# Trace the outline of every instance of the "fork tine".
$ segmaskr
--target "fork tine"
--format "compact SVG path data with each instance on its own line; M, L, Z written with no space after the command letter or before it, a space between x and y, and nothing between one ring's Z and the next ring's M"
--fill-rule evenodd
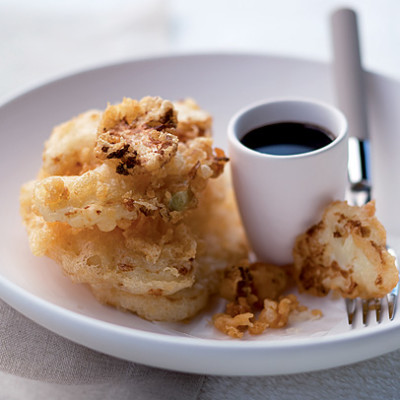
M390 321L391 320L395 319L394 318L397 306L397 299L399 291L399 289L400 281L395 287L387 296L389 314ZM392 248L388 248L388 252L393 256L395 257L395 265L399 271L399 267L396 253Z
M390 321L394 319L395 310L396 308L395 304L396 304L395 300L395 296L394 296L390 294L387 298L388 300L388 307Z
M356 323L356 316L359 308L362 314L361 317L362 323L365 327L371 322L372 312L375 311L376 323L380 324L382 320L382 316L384 312L383 303L383 299L375 298L365 299L361 299L346 299L346 308L348 319L348 324L354 326ZM389 316L392 316L389 309ZM389 303L389 297L388 299L388 305Z
M367 325L368 321L368 317L369 307L370 300L368 299L363 299L362 302L362 321L364 325Z
M348 320L349 325L352 325L355 318L357 307L356 299L346 299L346 305Z
M374 305L373 303L372 309L375 309L376 319L377 323L379 323L381 322L382 310L382 299L378 298L376 298L374 299L373 300Z
M387 297L388 304L389 316L390 320L393 320L396 312L397 306L397 300L399 288L399 282L394 289L392 291Z

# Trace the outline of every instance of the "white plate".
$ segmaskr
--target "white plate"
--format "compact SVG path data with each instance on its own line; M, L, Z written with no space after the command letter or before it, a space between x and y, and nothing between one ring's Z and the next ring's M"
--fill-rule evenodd
M104 108L108 102L118 102L125 96L137 98L147 95L159 95L172 100L192 96L214 116L216 144L226 148L225 129L229 117L243 105L266 97L301 96L318 98L325 101L332 101L332 89L329 66L320 63L259 55L219 55L215 54L169 57L130 62L80 73L45 85L16 98L0 107L2 206L0 210L0 296L13 307L36 322L65 337L96 350L125 359L153 366L194 373L234 375L269 375L302 372L338 366L367 359L400 348L400 312L394 322L363 328L350 329L346 322L343 301L300 296L302 304L323 309L324 319L295 324L291 329L267 332L263 335L242 340L230 340L215 331L209 323L213 310L209 310L188 324L173 324L153 323L99 304L92 296L85 286L72 284L51 260L32 257L27 244L27 237L20 221L18 199L20 185L35 176L40 164L43 145L53 126L91 108ZM372 127L379 126L380 113L376 111L375 96L380 103L387 95L391 100L383 110L386 123L398 112L400 101L400 83L375 74L368 74L368 89L371 100Z

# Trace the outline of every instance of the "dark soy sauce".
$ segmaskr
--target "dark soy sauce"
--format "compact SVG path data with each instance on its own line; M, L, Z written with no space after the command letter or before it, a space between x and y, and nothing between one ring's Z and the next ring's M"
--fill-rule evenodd
M280 122L262 126L248 132L241 140L242 144L251 149L261 153L281 156L301 154L313 151L321 148L329 144L334 140L334 136L328 131L318 126L306 123L292 122Z

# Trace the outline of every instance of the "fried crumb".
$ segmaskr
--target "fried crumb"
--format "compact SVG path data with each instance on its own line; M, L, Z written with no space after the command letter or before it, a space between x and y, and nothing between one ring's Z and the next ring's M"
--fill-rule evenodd
M252 335L260 335L268 329L280 329L287 326L292 314L301 315L303 319L316 319L322 317L322 312L318 310L310 310L299 303L297 298L294 294L283 295L289 284L288 269L260 262L241 266L233 266L226 268L220 287L220 295L228 301L225 308L225 312L214 315L213 320L214 327L225 334L233 338L242 338L246 332Z
M252 327L254 325L251 321L254 315L251 313L244 313L238 314L233 317L229 315L224 313L220 313L213 316L213 322L215 327L220 331L228 335L233 338L242 338L244 334L248 327Z

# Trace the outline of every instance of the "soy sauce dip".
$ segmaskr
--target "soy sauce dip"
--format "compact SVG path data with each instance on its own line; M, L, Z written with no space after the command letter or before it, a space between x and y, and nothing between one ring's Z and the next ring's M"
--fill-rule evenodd
M330 132L323 128L312 124L297 122L277 122L279 123L268 124L254 129L245 134L241 141L242 144L251 149L264 154L280 156L295 155L314 151L329 145L334 139L334 135Z

